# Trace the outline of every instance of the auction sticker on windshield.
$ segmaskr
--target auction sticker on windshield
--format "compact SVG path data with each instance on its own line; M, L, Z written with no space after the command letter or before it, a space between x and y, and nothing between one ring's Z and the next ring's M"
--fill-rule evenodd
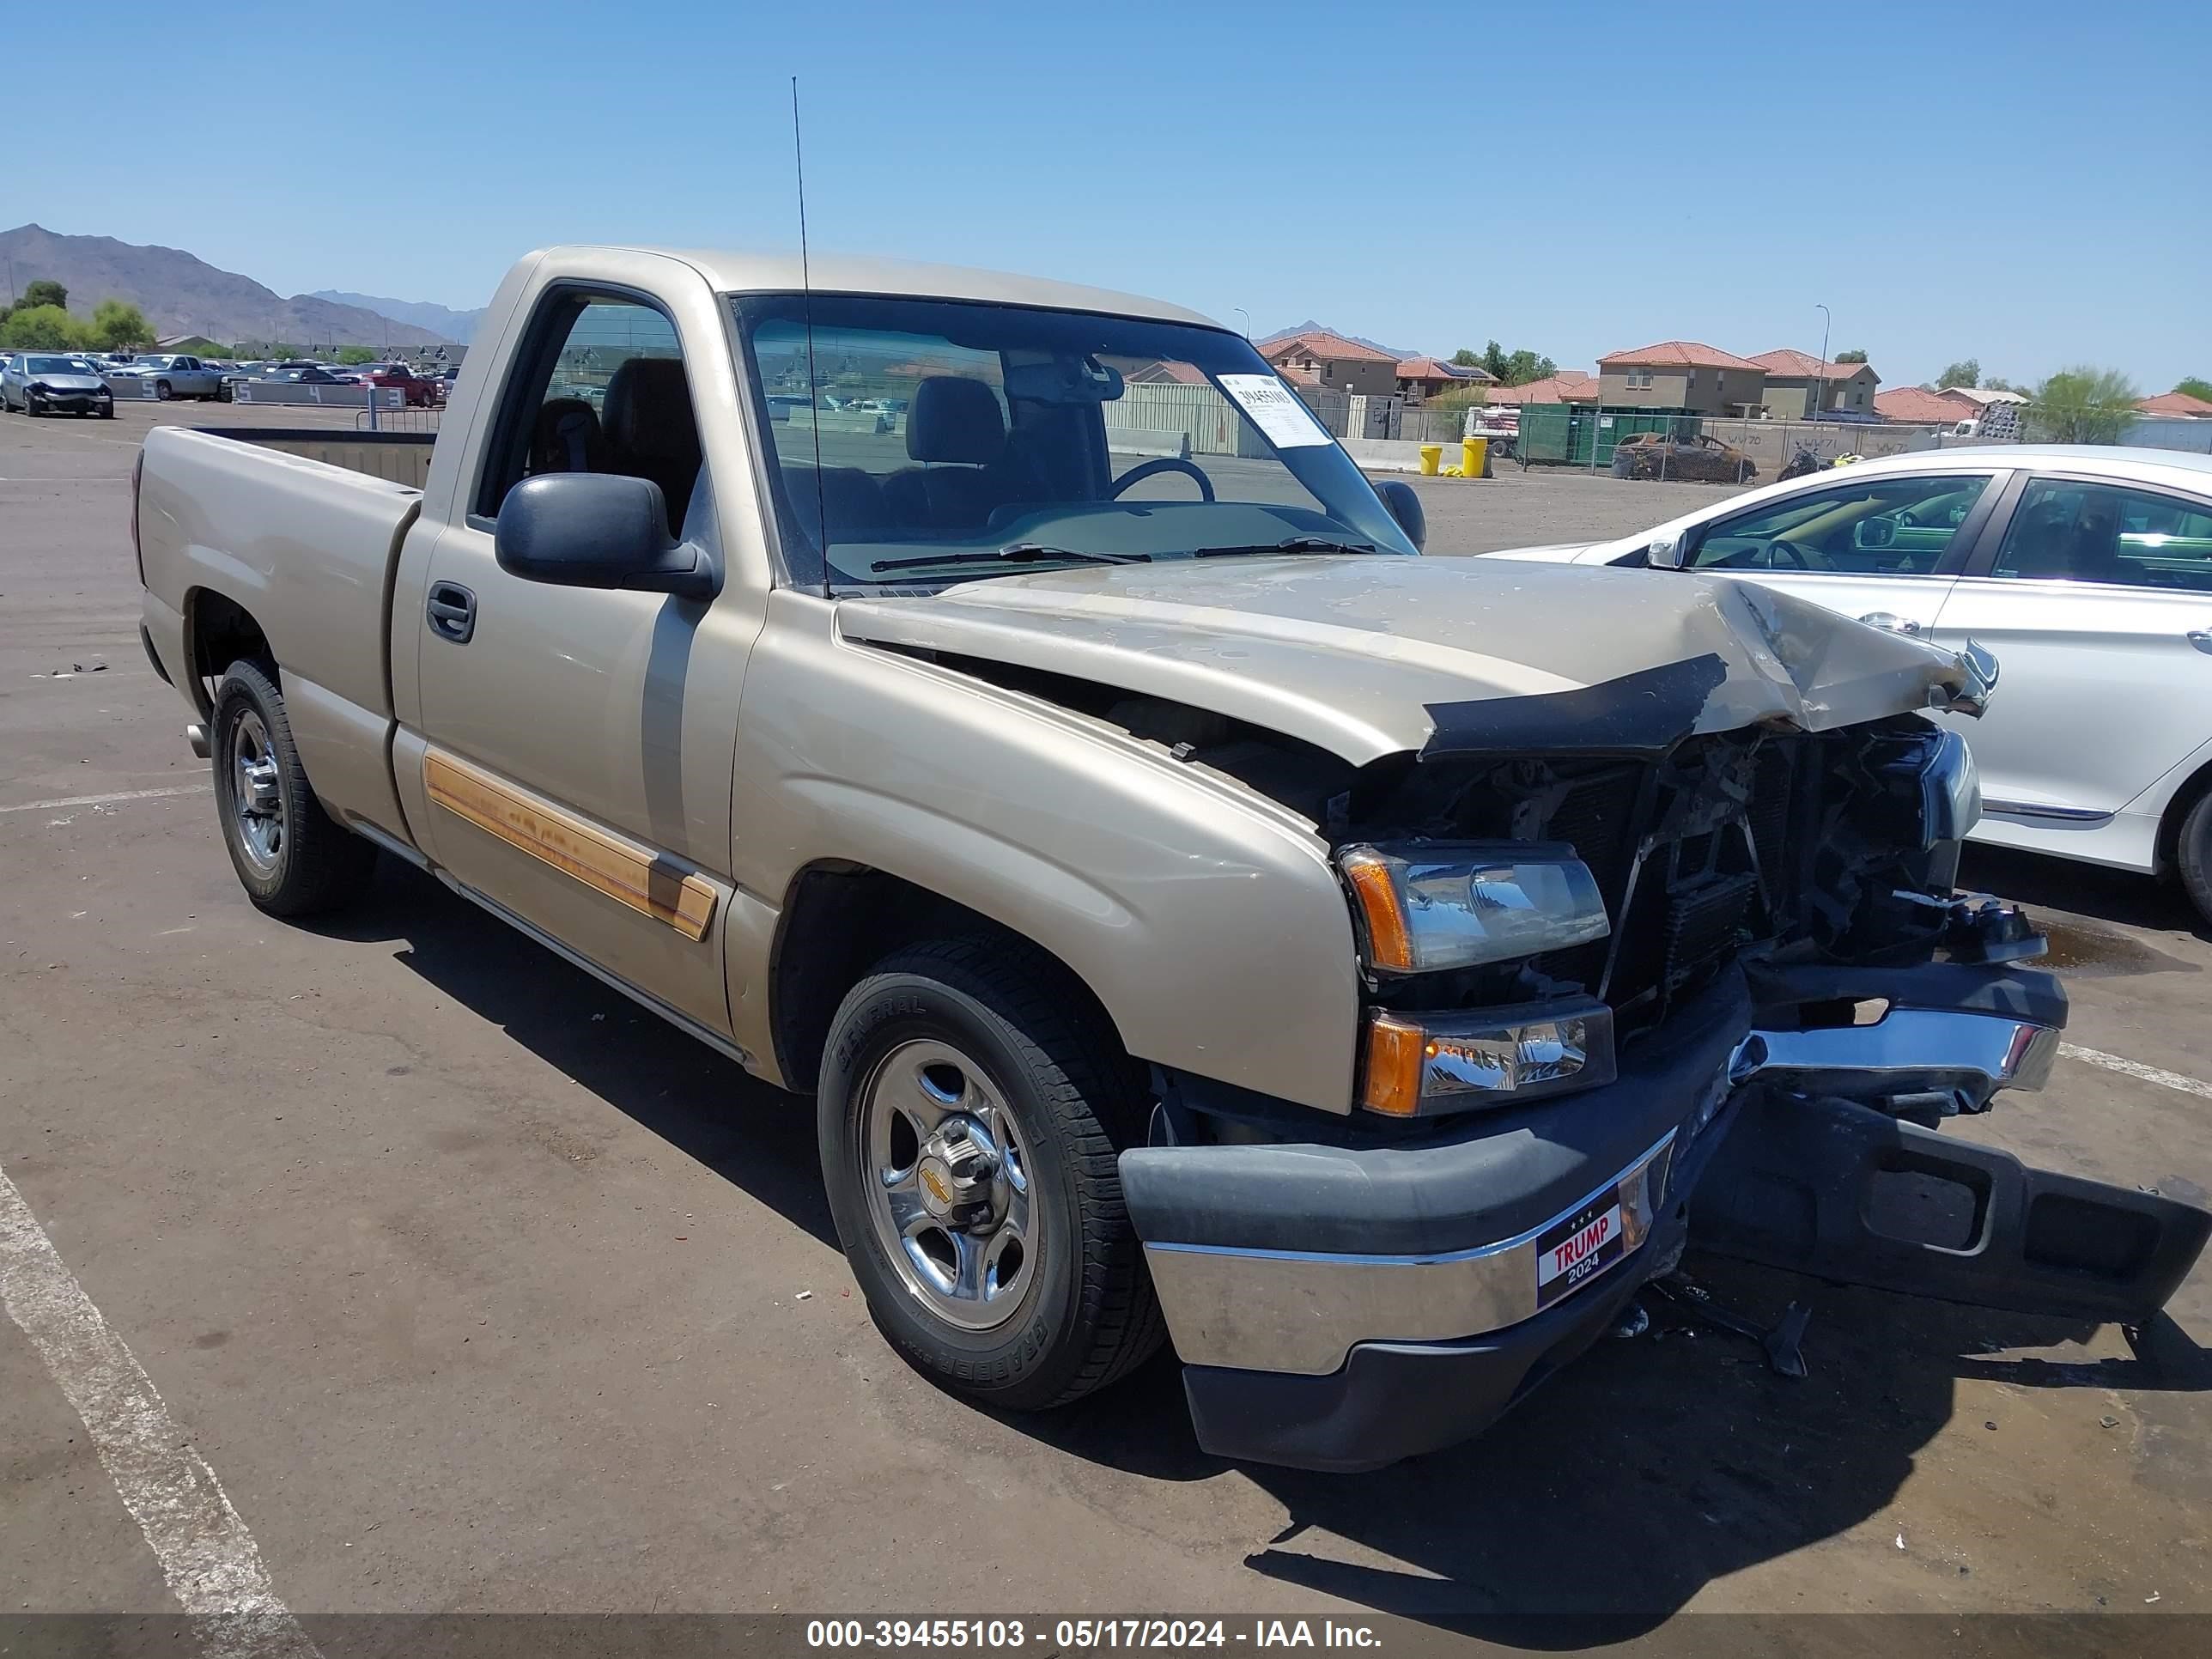
M1331 436L1283 381L1273 374L1224 374L1217 377L1220 385L1273 444L1279 447L1326 445L1332 441Z
M1617 1188L1598 1197L1545 1231L1537 1242L1537 1305L1540 1310L1604 1270L1626 1253L1620 1197Z

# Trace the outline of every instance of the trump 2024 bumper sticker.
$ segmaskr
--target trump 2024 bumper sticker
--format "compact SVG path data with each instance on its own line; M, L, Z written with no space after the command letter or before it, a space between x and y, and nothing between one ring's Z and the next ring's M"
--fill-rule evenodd
M1547 1230L1537 1240L1537 1306L1547 1307L1624 1256L1626 1246L1620 1195L1617 1189L1604 1194Z

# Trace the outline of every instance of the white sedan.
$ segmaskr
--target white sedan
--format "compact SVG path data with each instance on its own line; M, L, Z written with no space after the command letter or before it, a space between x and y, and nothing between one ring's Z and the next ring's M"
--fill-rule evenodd
M1979 769L1985 814L1972 839L2148 873L2178 868L2196 907L2212 921L2212 457L2170 451L2085 447L1991 446L1929 452L1867 462L1755 489L1617 540L1504 550L1489 556L1679 568L1769 585L1863 621L1956 649L1972 639L1999 659L2001 686L1982 720L1959 720Z

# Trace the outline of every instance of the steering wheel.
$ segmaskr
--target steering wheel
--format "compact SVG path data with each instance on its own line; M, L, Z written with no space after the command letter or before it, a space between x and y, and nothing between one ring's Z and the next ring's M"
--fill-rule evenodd
M1112 482L1108 499L1117 499L1133 484L1164 472L1175 471L1187 474L1197 483L1202 502L1212 503L1216 501L1215 490L1208 476L1200 468L1188 460L1179 457L1162 457L1141 463Z
M1771 558L1785 558L1792 567L1803 570L1825 570L1832 568L1831 562L1818 551L1789 540L1778 538L1769 544Z

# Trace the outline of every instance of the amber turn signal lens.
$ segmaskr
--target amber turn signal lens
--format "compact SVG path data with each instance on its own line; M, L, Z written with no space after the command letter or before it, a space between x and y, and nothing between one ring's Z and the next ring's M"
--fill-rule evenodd
M1412 945L1389 861L1369 848L1355 848L1345 854L1340 866L1360 906L1366 937L1366 961L1370 967L1388 971L1410 972L1413 966Z
M1419 1115L1428 1042L1425 1030L1381 1010L1369 1015L1361 1085L1362 1104L1365 1109L1383 1115L1409 1117Z

